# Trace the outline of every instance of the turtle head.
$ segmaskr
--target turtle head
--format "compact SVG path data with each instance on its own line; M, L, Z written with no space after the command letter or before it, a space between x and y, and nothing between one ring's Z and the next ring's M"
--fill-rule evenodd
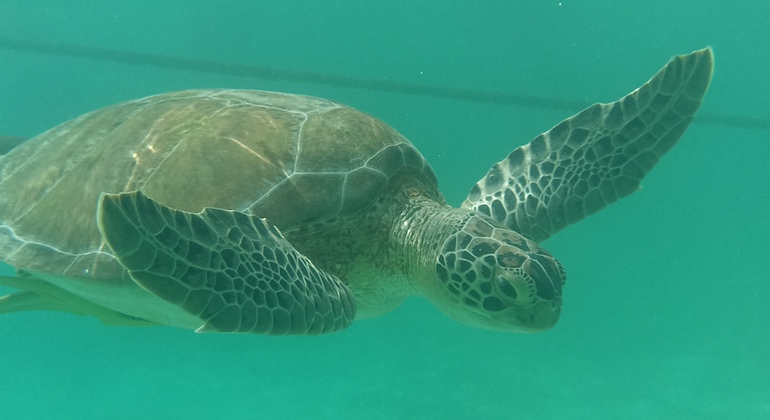
M509 332L533 332L545 330L555 325L559 317L562 303L562 290L566 277L563 267L552 255L532 241L482 215L471 213L459 230L452 233L442 246L437 259L436 272L445 302L440 306L447 314L461 322L478 327Z

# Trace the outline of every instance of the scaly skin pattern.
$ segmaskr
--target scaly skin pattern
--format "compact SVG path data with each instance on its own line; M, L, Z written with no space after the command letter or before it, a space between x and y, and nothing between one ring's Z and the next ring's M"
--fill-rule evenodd
M559 318L562 301L562 290L566 277L563 267L552 255L533 242L479 212L453 208L416 194L408 199L409 204L392 226L391 249L393 253L387 260L403 262L405 277L411 280L412 289L426 297L447 315L461 322L481 328L512 332L532 332L544 330L553 326Z

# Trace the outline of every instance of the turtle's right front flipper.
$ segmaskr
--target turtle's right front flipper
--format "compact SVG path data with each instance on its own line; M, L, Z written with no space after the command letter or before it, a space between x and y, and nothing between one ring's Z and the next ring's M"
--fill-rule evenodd
M233 211L208 208L199 213L188 213L166 207L137 192L101 195L98 213L99 228L108 245L136 283L155 295L176 305L204 321L198 331L276 334L320 334L338 331L347 327L355 318L355 304L353 294L340 280L316 267L288 243L278 230L264 219Z

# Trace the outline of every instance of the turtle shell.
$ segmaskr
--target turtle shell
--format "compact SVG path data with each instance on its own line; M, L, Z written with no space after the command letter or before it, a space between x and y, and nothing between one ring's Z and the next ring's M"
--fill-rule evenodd
M0 159L0 259L18 268L72 277L125 278L125 274L101 239L95 217L99 194L140 190L165 206L196 213L206 207L233 209L264 217L284 231L314 221L352 217L365 211L393 183L415 178L438 194L435 175L426 161L408 140L380 120L335 102L311 97L259 91L233 90L199 90L164 94L132 101L95 111L63 124L27 142Z

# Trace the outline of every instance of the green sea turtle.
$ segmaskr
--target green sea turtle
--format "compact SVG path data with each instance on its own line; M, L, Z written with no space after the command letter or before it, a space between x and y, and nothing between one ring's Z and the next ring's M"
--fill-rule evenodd
M162 94L109 107L78 117L18 146L0 159L0 259L17 269L16 277L3 277L0 283L21 290L0 299L0 311L57 310L96 316L106 323L128 325L162 324L202 331L278 334L320 334L344 329L354 320L391 311L412 294L426 297L448 316L474 326L512 332L541 331L553 326L560 315L565 272L560 263L536 243L638 189L642 178L684 133L700 104L713 73L712 51L706 49L674 58L646 84L615 103L593 105L512 152L473 187L461 208L451 208L444 200L431 167L410 142L382 121L338 103L311 97L247 90L201 90Z

